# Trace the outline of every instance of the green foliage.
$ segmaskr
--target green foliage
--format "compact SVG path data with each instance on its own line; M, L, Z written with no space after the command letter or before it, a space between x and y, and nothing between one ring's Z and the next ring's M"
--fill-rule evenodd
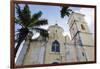
M15 17L15 23L16 23L22 26L23 27L28 27L26 28L31 27L38 26L48 24L47 20L45 19L40 19L41 15L42 17L42 12L40 11L36 13L31 16L31 13L27 4L25 6L23 10L21 10L19 5L17 3L16 5L17 15L18 15L16 19Z
M19 47L23 40L25 40L25 39L29 32L31 32L30 29L31 29L38 26L48 24L48 21L45 19L40 19L42 15L42 12L40 11L32 15L31 14L29 7L27 4L25 4L24 9L21 9L19 5L17 3L16 5L16 9L17 17L15 19L15 23L20 25L21 27L22 25L21 29L18 30L19 33L17 35L17 43L18 41L15 51L15 55ZM33 30L38 30L40 33L40 35L45 36L46 36L48 32L47 31L46 29L44 33L44 30L40 28L36 28L36 29Z
M61 14L62 19L63 18L67 15L69 17L70 14L74 12L70 9L69 10L69 6L63 6L60 12Z

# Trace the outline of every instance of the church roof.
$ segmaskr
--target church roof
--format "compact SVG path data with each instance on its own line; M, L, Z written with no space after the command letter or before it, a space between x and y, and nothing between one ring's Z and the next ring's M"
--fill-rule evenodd
M48 30L52 28L56 28L54 27L61 29L63 31L64 31L62 27L61 27L57 24L49 26Z

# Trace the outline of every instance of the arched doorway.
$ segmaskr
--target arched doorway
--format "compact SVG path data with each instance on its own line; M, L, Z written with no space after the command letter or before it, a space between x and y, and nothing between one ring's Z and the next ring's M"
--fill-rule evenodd
M58 62L54 62L51 64L60 64Z

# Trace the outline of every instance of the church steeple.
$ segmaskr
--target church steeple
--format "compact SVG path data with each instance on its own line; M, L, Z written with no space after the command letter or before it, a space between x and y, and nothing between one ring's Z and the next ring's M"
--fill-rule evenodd
M65 46L64 46L64 42L65 42L64 40L65 40L65 37L63 36L63 29L57 23L56 24L49 27L48 31L51 32L49 33L49 40L48 40L47 46L46 46L45 62L44 63L50 63L50 64L52 63L53 64L53 63L61 63L67 61L65 60ZM48 58L49 55L49 58ZM50 59L49 59L50 58Z
M70 28L69 28L71 35L73 44L74 44L76 52L76 55L77 61L85 61L92 60L94 59L90 57L93 56L94 48L94 46L93 48L94 44L93 40L92 36L93 38L92 33L89 32L88 26L84 18L84 15L79 13L72 13L69 18L69 19L68 23ZM89 52L90 50L91 48L91 53Z
M72 39L75 43L76 41L76 44L85 45L93 45L93 42L92 35L89 31L88 25L87 24L84 18L84 15L79 13L72 13L70 16L68 24L69 24L70 29L69 30L71 34Z

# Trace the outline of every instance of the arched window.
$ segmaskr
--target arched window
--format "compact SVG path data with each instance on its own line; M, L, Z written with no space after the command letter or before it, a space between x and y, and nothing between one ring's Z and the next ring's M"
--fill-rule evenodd
M60 64L58 62L54 62L51 64Z
M85 28L81 23L81 26L82 30L85 30Z
M56 39L52 44L52 52L60 52L60 45L58 41Z

